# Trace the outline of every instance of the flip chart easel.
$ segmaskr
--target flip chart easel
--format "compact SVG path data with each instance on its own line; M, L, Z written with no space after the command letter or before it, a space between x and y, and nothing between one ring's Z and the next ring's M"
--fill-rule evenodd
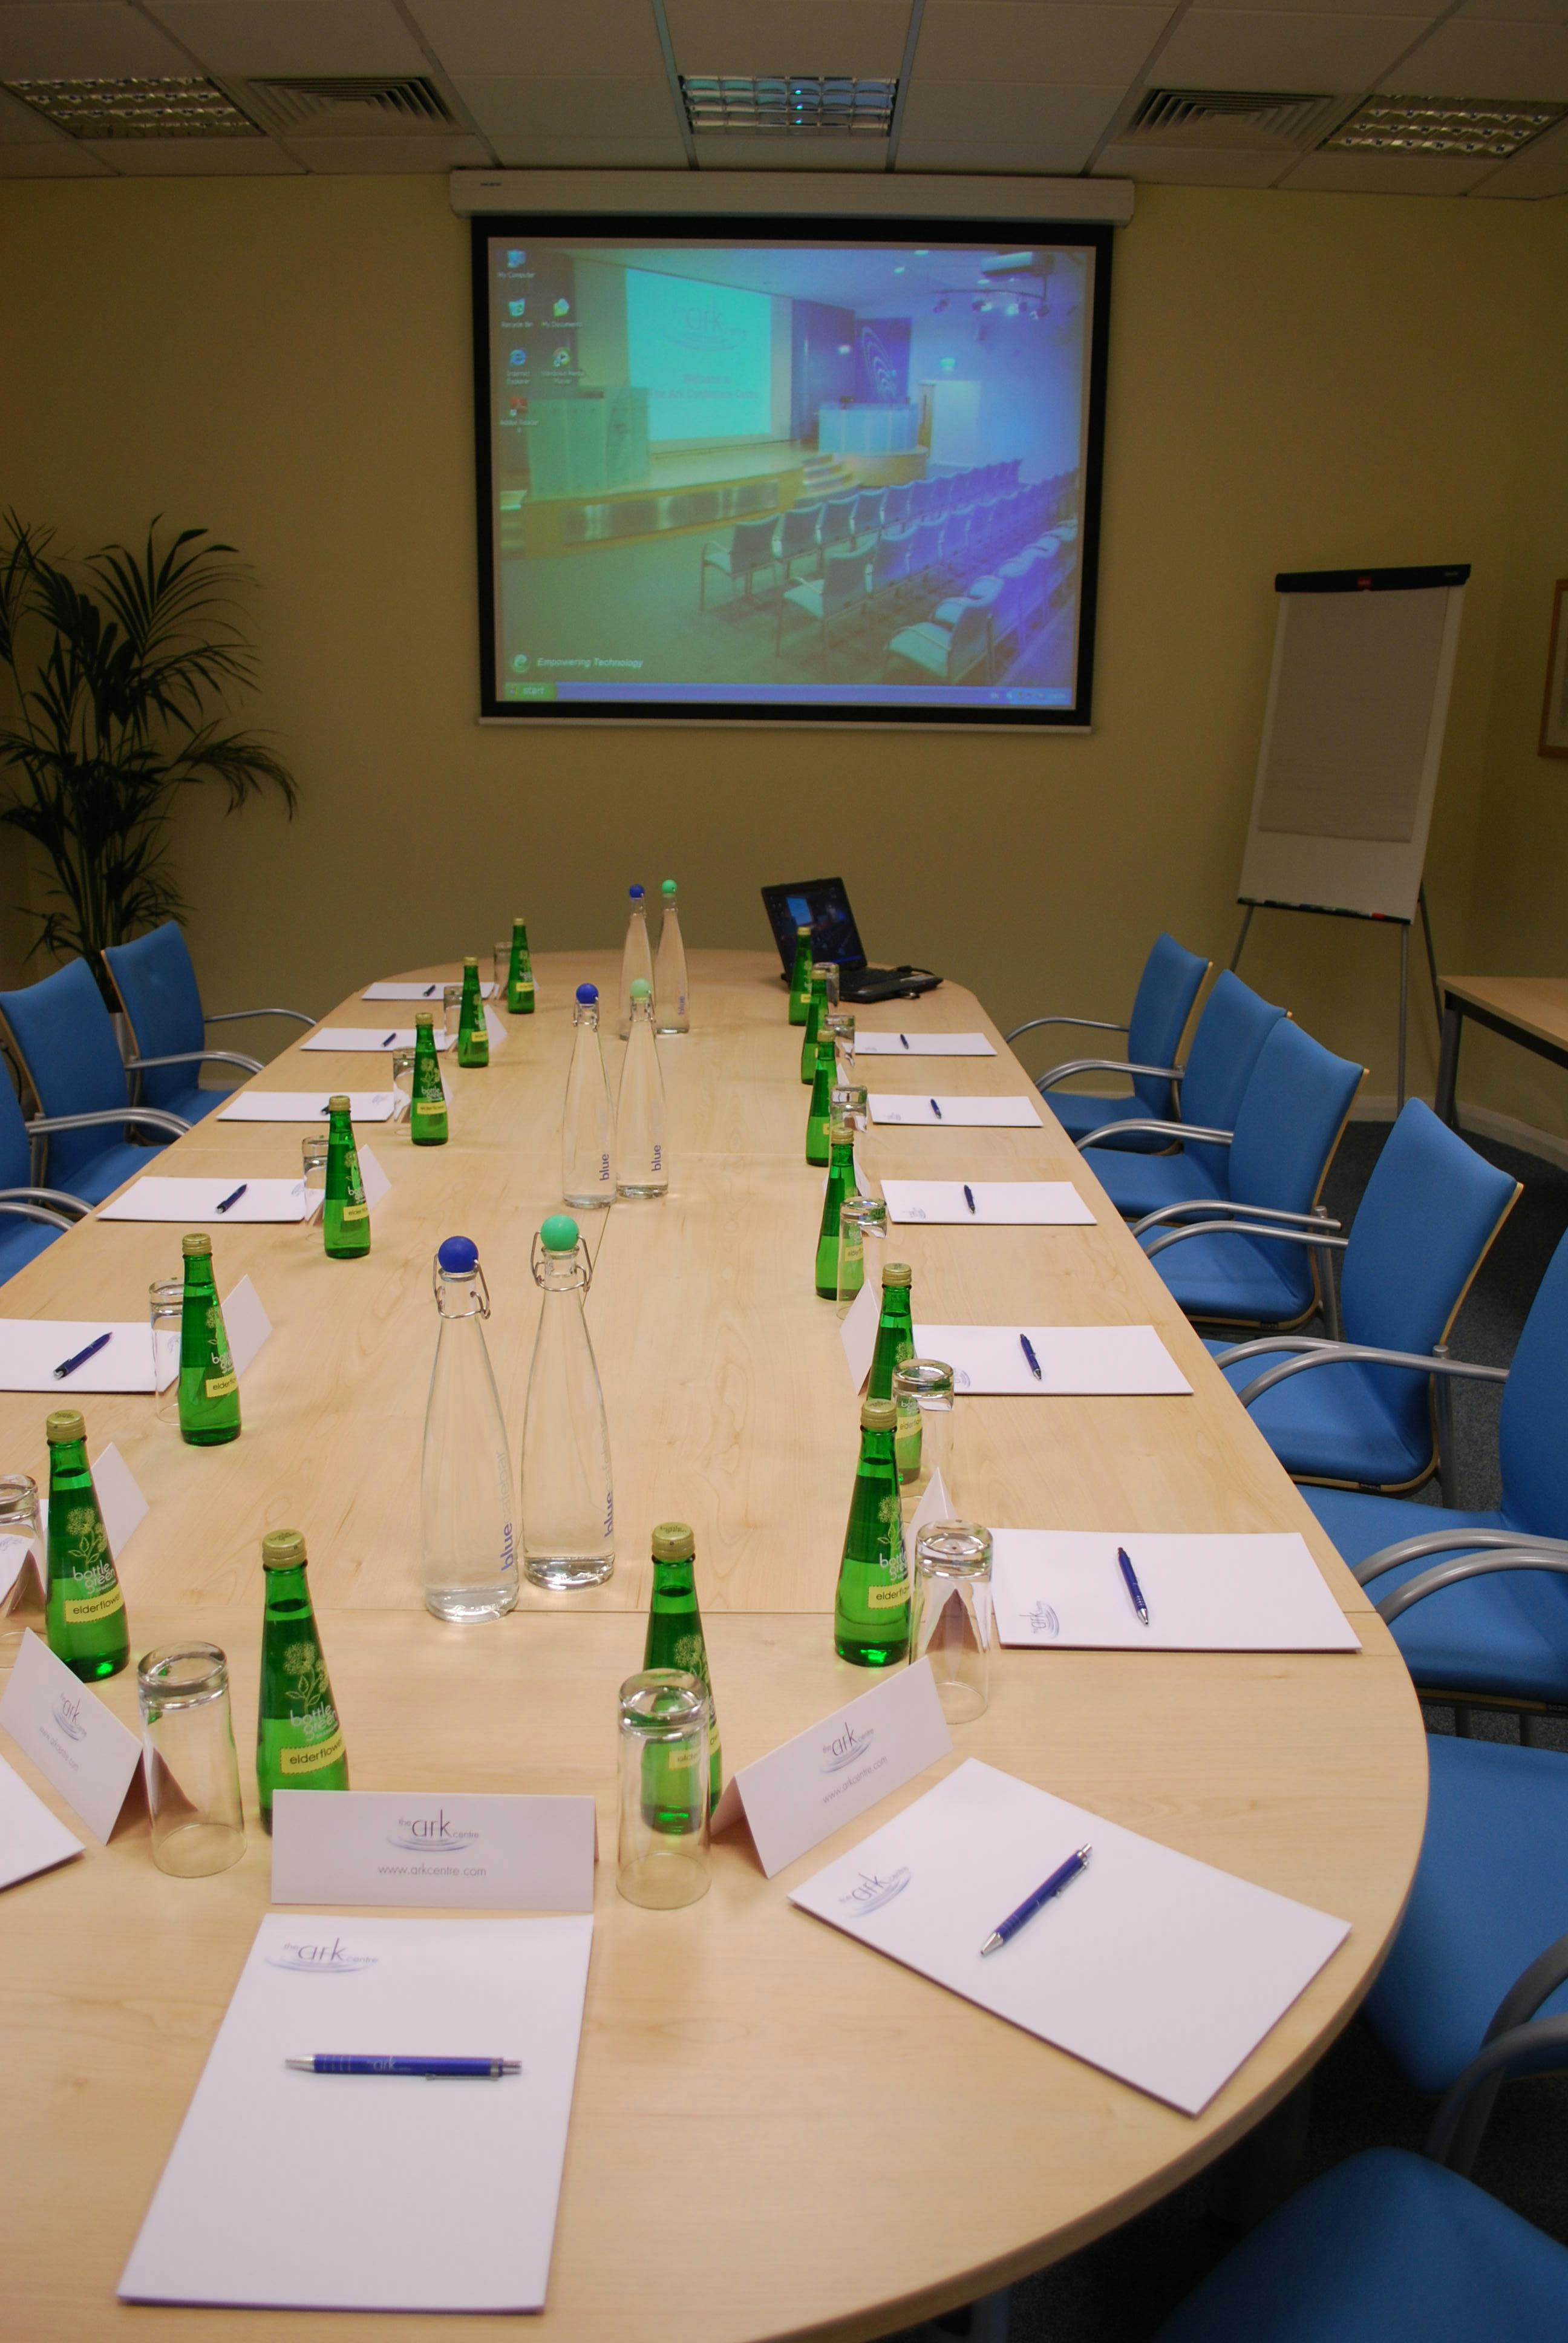
M1235 970L1258 908L1387 922L1400 930L1397 1106L1403 1107L1406 1088L1410 930L1419 910L1440 1022L1442 1003L1422 869L1444 734L1468 564L1419 568L1282 573L1275 578L1278 618L1257 775L1238 897L1244 915L1231 966Z

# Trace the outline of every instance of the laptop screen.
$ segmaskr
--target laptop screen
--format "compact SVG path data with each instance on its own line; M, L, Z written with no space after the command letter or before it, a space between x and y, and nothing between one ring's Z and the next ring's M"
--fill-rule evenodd
M852 969L864 966L866 959L842 880L836 877L764 887L761 891L786 976L792 970L797 927L808 926L813 930L812 959Z

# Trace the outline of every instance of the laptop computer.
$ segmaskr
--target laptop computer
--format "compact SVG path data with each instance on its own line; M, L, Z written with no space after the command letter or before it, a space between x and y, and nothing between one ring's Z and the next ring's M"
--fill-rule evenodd
M839 965L840 997L847 1001L869 1002L916 996L939 987L943 979L928 970L912 966L884 967L869 964L842 880L835 877L761 888L760 891L780 957L784 980L788 983L793 967L797 928L808 925L813 931L813 959Z

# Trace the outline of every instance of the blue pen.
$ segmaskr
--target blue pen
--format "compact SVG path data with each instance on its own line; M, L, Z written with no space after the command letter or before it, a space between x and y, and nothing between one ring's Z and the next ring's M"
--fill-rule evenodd
M432 2079L451 2078L493 2079L520 2072L520 2061L498 2058L393 2056L340 2054L317 2054L313 2056L286 2059L286 2066L297 2071L350 2076L390 2076Z
M942 1119L940 1107L936 1098L931 1098L930 1101L934 1116L939 1120Z
M982 1957L1001 1947L1040 1909L1064 1889L1086 1866L1091 1853L1091 1845L1086 1843L1076 1850L1021 1904L1001 1922L981 1947Z
M974 1200L970 1187L968 1183L963 1183L962 1192L968 1210L972 1216L976 1211Z
M396 1029L384 1037L382 1047L386 1047L394 1043L397 1038Z
M901 1047L907 1051L910 1047L906 1034L900 1033L899 1037L900 1039Z
M75 1354L53 1369L54 1379L64 1379L108 1344L112 1339L112 1330L103 1333Z
M1042 1382L1042 1373L1034 1350L1027 1334L1020 1332L1019 1338L1023 1353L1031 1374L1037 1382Z
M1126 1587L1137 1615L1145 1628L1150 1626L1150 1614L1132 1564L1125 1550L1118 1548L1118 1561Z
M223 1214L246 1192L248 1182L243 1182L217 1203L215 1209L217 1214Z

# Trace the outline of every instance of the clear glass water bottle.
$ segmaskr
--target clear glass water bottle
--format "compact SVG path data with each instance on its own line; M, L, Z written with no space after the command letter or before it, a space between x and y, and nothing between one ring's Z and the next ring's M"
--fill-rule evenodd
M616 1200L615 1123L599 1031L598 991L595 984L584 982L576 989L575 1029L563 1122L563 1196L577 1210L605 1209Z
M577 1224L568 1215L557 1214L543 1222L530 1264L543 1300L530 1368L524 1421L521 1509L524 1570L530 1582L545 1588L566 1589L602 1584L614 1568L614 1503L608 1428L600 1383L583 1306L592 1276Z
M513 1526L512 1474L505 1427L482 1325L491 1305L474 1242L456 1235L444 1241L434 1258L433 1284L440 1322L427 1412L421 1481L422 1559L426 1606L438 1617L460 1623L499 1618L515 1606L518 1583Z
M668 1186L668 1152L665 1137L665 1096L654 1027L654 1004L648 980L638 977L631 986L631 1031L621 1074L616 1124L615 1150L618 1194L624 1198L664 1197Z
M656 1030L660 1033L683 1034L689 1031L688 971L678 915L677 881L666 879L661 887L662 914L655 972Z
M639 883L628 888L629 911L620 980L618 1031L621 1039L629 1038L631 987L637 980L645 980L652 992L653 969L647 922L645 891Z

